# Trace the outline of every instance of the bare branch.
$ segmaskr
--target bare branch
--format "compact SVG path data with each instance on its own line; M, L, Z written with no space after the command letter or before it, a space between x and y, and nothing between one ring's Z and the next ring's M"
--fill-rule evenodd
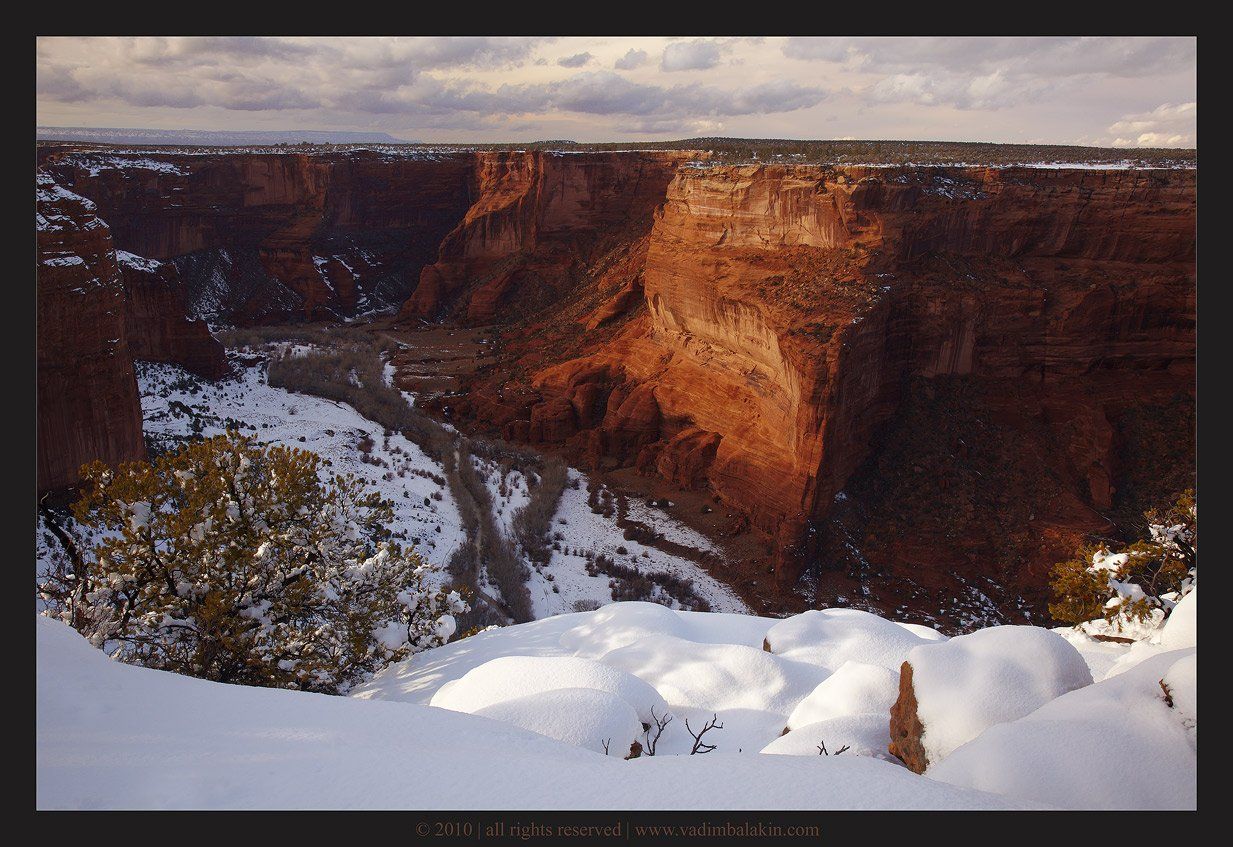
M690 726L687 717L685 720L685 725L687 730L695 740L689 755L704 754L716 749L716 745L706 743L702 740L705 733L713 729L723 730L723 724L717 721L717 715L713 714L712 719L706 722L700 731L695 733Z
M667 725L673 720L673 716L669 712L665 712L664 716L656 716L654 706L651 706L651 715L653 719L654 732L653 736L651 727L647 727L646 735L647 743L645 749L646 755L651 756L655 756L658 741Z

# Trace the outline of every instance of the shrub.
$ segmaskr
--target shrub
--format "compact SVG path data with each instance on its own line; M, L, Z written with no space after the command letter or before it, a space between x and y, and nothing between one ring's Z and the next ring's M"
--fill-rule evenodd
M1131 543L1116 553L1105 544L1081 546L1072 559L1056 564L1052 571L1050 586L1053 599L1048 608L1051 615L1060 622L1079 624L1102 618L1119 630L1129 623L1145 623L1154 618L1163 619L1180 598L1191 589L1197 576L1197 509L1193 492L1187 489L1167 509L1153 509L1145 513L1148 537Z
M428 567L416 552L391 542L392 506L349 475L319 479L323 461L313 453L288 447L262 445L233 431L145 462L127 462L112 470L99 461L82 468L82 497L73 507L75 518L99 540L68 567L46 576L39 589L49 614L75 627L95 644L123 661L223 682L334 693L344 692L387 664L446 641L455 632L455 618L469 607L456 592L436 592L427 586Z

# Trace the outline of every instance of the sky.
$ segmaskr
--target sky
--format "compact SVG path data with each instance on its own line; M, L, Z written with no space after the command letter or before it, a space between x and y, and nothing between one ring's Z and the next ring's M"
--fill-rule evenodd
M637 142L707 136L771 138L947 140L1116 146L1197 147L1196 39L1192 37L672 37L337 37L41 37L37 39L36 103L38 125L211 130L381 130L401 139L434 142L486 142L552 140Z

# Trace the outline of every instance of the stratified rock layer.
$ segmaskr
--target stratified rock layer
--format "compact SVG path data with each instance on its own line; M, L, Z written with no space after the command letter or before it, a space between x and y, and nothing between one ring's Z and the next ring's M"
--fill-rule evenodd
M126 331L124 285L107 226L96 216L94 204L61 188L46 174L38 173L36 186L37 284L37 482L39 493L77 483L80 465L98 458L111 463L145 457L141 410Z
M473 165L470 155L392 157L362 150L330 155L241 153L210 155L59 152L46 153L44 165L63 185L95 202L112 228L117 248L145 257L175 261L185 285L191 314L241 324L349 316L399 305L418 281L420 268L435 258L440 241L470 206L468 187Z
M1126 413L1193 395L1195 173L1186 171L740 166L677 166L645 241L645 260L628 265L624 281L580 321L591 333L562 326L572 310L559 306L522 338L509 341L535 392L528 394L499 374L472 392L471 412L504 427L506 435L556 445L597 467L630 465L713 490L777 542L777 573L790 586L813 555L835 556L831 507L849 482L868 477L887 428L917 426L916 436L948 433L957 407L946 399L923 411L908 404L925 382L947 393L957 382L971 395L964 413L1019 436L1008 457L986 455L959 435L934 451L1006 474L1035 467L1036 484L1014 517L1036 541L1014 556L1010 577L1040 586L1046 563L1085 532L1113 528L1107 516L1116 499ZM954 521L934 521L913 537L914 514L887 501L894 492L869 483L858 523L841 530L887 555L921 558L978 571L999 537L965 538L1006 495L978 484L961 492L941 492L934 500L968 516L957 534ZM526 251L508 226L478 225L457 229L448 243L450 277L472 281L501 258ZM441 290L428 268L410 307ZM627 305L634 284L642 288L644 309ZM613 332L611 312L627 315ZM584 355L560 362L570 347ZM482 185L476 209L487 206ZM908 407L921 413L905 423Z

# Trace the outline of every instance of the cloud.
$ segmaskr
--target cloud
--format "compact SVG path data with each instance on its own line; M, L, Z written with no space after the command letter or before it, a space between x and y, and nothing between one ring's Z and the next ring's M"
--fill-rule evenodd
M615 68L621 70L632 70L646 63L649 57L648 53L644 50L637 50L632 48L614 63Z
M720 62L722 55L722 48L718 43L703 38L687 42L674 42L666 46L661 57L661 70L669 72L688 70L703 70L712 68Z
M1188 102L1179 104L1162 104L1150 112L1126 115L1108 127L1107 131L1115 136L1111 143L1115 147L1195 147L1197 119L1197 102Z
M909 103L965 109L1003 109L1053 96L1062 104L1079 95L1079 88L1096 84L1094 79L1142 79L1193 69L1195 62L1195 39L1167 37L879 37L857 38L791 37L782 44L782 55L794 60L835 63L851 72L873 76L861 90L874 103Z
M36 41L36 102L39 121L58 125L262 129L308 126L325 129L377 129L430 140L502 140L553 137L605 140L646 133L676 136L717 133L763 137L894 137L1113 144L1194 144L1195 38L622 38L438 37L391 38L227 37L39 37Z
M942 69L976 75L999 69L1007 73L1054 77L1093 74L1139 77L1154 75L1166 70L1184 68L1194 65L1196 41L1193 37L875 37L857 38L791 37L782 46L784 56L798 60L844 62L882 72L920 71Z

